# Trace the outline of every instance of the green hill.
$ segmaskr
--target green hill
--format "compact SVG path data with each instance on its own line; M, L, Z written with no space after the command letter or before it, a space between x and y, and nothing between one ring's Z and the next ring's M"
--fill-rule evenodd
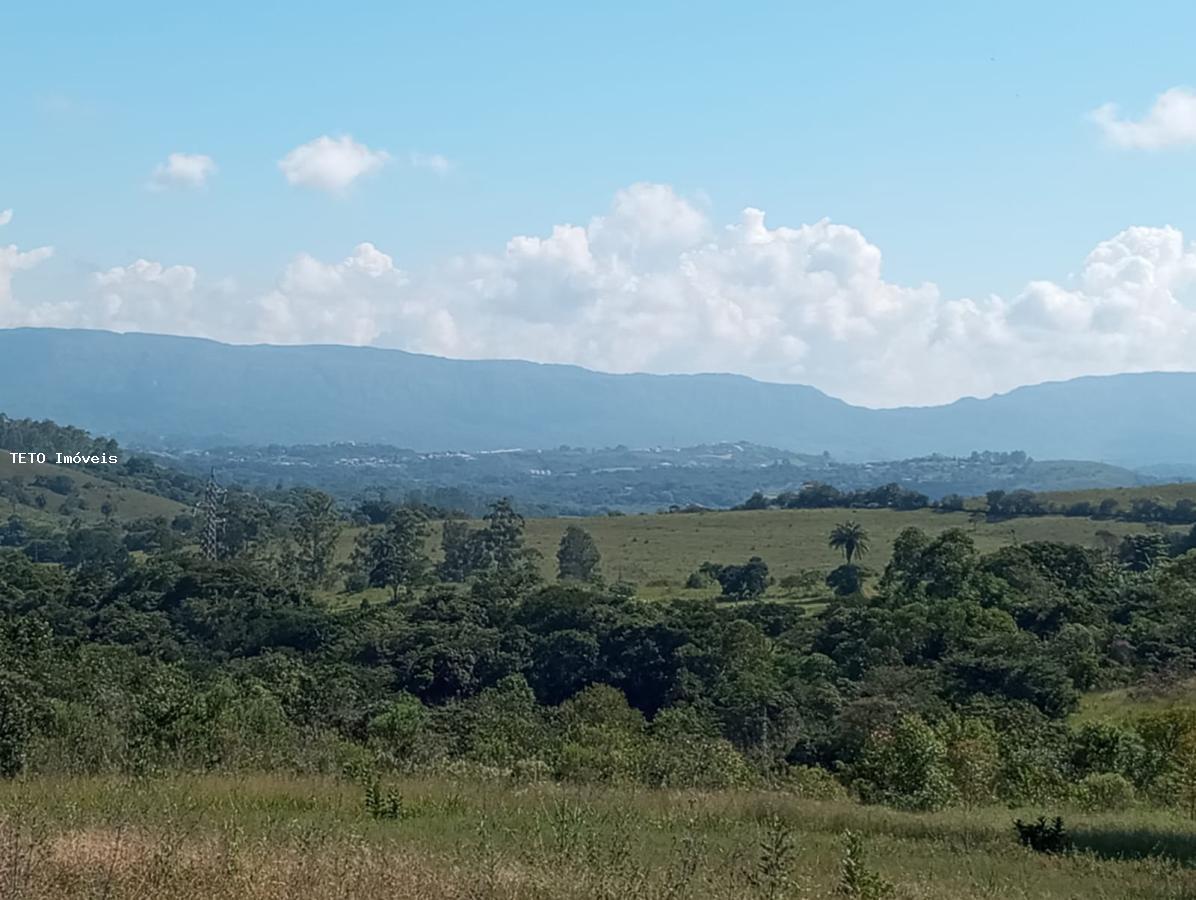
M12 462L10 452L0 452L0 509L6 515L17 515L29 521L50 523L56 520L78 519L84 522L98 522L108 517L124 520L161 516L171 518L189 509L185 504L110 480L92 469L50 464L19 464Z

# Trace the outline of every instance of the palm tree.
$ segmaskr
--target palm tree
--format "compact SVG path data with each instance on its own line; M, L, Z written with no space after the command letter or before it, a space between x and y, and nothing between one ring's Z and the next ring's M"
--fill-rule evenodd
M847 565L851 565L853 557L865 555L869 548L869 539L868 534L861 524L853 521L848 521L836 525L830 534L828 542L829 546L844 553Z

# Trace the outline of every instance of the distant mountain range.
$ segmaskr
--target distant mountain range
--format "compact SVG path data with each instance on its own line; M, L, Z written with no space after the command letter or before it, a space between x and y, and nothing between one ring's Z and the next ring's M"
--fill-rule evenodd
M1191 471L1196 459L1196 373L1153 373L1090 377L1026 387L983 400L966 399L944 406L875 410L851 405L807 386L766 383L735 375L612 375L576 367L515 361L454 360L393 350L337 346L230 345L188 337L48 329L0 329L0 410L12 416L56 419L129 442L194 446L324 443L339 441L376 442L420 450L627 446L684 446L740 440L851 460L892 459L935 453L965 455L976 449L1023 450L1038 458L1098 460L1162 471Z

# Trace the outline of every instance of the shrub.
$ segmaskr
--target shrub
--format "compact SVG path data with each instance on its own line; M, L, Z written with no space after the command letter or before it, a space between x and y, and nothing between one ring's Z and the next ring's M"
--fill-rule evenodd
M830 801L847 799L848 793L846 789L828 770L815 766L788 766L775 778L775 785L777 789L793 795L801 799Z
M1086 776L1075 787L1075 800L1084 810L1092 812L1110 812L1124 809L1133 803L1135 796L1134 786L1124 777L1115 773L1099 773Z
M376 819L398 820L404 817L404 805L401 795L393 788L384 793L378 781L374 779L365 784L364 805L367 814Z
M364 572L354 571L345 576L344 583L344 589L346 593L359 593L365 591L369 586L369 581Z
M840 865L840 879L838 891L841 895L868 900L882 900L894 895L894 886L878 874L872 871L867 865L862 837L856 832L849 831L844 834L844 850Z
M1035 823L1026 823L1019 819L1015 820L1014 826L1021 844L1039 853L1058 854L1067 852L1072 846L1071 838L1064 826L1062 818L1057 816L1049 823L1041 815Z
M0 778L14 777L24 770L28 746L32 733L32 716L30 706L19 686L4 673L0 671Z
M538 758L526 758L517 760L512 764L511 776L514 780L524 783L533 783L549 781L552 779L552 769L549 764Z
M655 737L647 743L643 757L641 780L653 786L674 788L728 789L750 787L757 779L755 773L741 754L726 740L693 734Z
M955 799L947 761L947 748L935 732L918 715L906 715L892 728L876 731L867 740L857 767L857 787L863 800L911 810L932 810L944 807Z
M781 588L790 591L803 591L811 594L820 592L824 584L824 575L816 569L805 569L800 572L784 576L778 583Z

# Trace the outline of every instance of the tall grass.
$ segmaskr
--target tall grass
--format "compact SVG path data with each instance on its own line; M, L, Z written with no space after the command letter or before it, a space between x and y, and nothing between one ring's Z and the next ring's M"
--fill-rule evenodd
M379 789L401 798L402 816L378 817L366 806L364 785L336 778L210 777L144 780L39 778L0 785L0 898L178 898L434 898L697 898L808 898L854 896L872 884L881 896L961 900L976 898L1196 898L1196 870L1189 868L1196 832L1188 822L1163 815L1088 816L1069 821L1078 852L1053 859L1019 847L1008 810L971 810L915 815L839 802L814 802L761 792L675 792L410 779L386 781Z

